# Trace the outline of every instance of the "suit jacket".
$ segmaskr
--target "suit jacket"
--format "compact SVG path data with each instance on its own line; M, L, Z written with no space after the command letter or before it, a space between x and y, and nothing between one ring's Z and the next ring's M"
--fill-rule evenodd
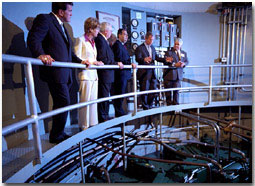
M164 78L164 80L182 80L183 78L183 68L178 68L174 69L166 69L163 76ZM179 56L178 58L177 51L173 48L170 49L170 50L165 53L165 57L169 57L172 56L173 58L173 60L170 66L174 66L174 63L177 63L179 60ZM181 50L180 49L181 53L181 57L180 61L185 63L185 66L188 65L188 61L187 54L185 51ZM169 66L169 63L168 64Z
M116 62L121 62L125 65L131 65L131 61L130 56L127 49L126 48L118 39L113 45L112 48L114 54L114 58ZM131 77L131 70L129 69L123 69L119 70L115 70L115 77L124 80L129 80Z
M97 61L97 51L96 46L92 47L91 43L85 39L84 35L80 36L82 37L79 37L76 43L74 48L75 52L76 55L83 60L89 60L90 64L93 64L93 62ZM97 70L85 70L79 69L78 72L78 79L81 80L96 80L98 79Z
M136 50L135 53L136 61L137 61L139 65L155 65L155 60L157 60L159 62L165 62L165 59L163 58L159 58L153 45L151 45L152 55L152 60L150 64L146 63L144 60L145 57L149 57L149 53L144 43L140 45L139 45ZM138 69L137 76L138 79L144 79L142 78L151 79L151 77L156 77L155 73L155 69Z
M97 51L97 61L101 61L106 65L114 65L118 64L114 61L114 55L108 43L101 33L99 33L95 40ZM102 69L104 70L98 70L98 75L99 81L101 81L105 83L110 83L114 82L114 70L106 69Z
M41 14L37 16L33 22L33 26L29 32L27 40L27 43L32 53L33 57L37 58L38 56L46 54L50 56L57 61L64 62L81 62L81 60L76 56L72 50L72 42L66 30L67 40L65 37L61 27L55 16L51 13L49 14ZM42 80L48 82L61 83L65 83L72 82L72 69L68 68L56 67L40 66L40 76Z

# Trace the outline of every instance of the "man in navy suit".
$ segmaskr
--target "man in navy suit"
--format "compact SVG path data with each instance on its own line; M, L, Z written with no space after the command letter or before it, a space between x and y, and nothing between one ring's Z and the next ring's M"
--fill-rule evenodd
M145 36L145 42L137 47L137 48L135 52L136 60L137 61L139 65L155 65L155 59L159 62L166 62L166 59L162 58L159 58L153 45L152 45L154 38L153 34L151 32L147 32ZM138 81L139 79L140 89L141 91L152 90L156 90L157 88L157 81L155 71L155 69L138 69L137 75ZM156 96L156 94L146 94L141 96L142 100L142 106L144 110L147 110L152 108L153 102Z
M119 29L117 34L118 40L113 44L112 48L114 55L115 62L116 61L121 61L124 65L132 65L133 68L136 68L136 64L133 63L131 64L131 60L127 49L125 45L128 39L128 35L126 30L124 29ZM121 70L115 70L114 90L114 95L126 94L127 84L128 80L131 79L131 70L129 69L123 69ZM126 114L123 108L123 98L119 98L121 99L114 99L115 116L118 117Z
M33 23L33 25L28 35L27 42L30 49L34 57L39 58L45 65L40 67L40 78L48 84L49 88L53 101L53 109L55 109L67 106L70 104L70 99L69 90L71 86L72 82L72 69L68 68L56 67L49 67L54 61L67 62L75 62L84 64L89 65L88 61L83 61L76 56L72 50L72 42L63 24L65 22L70 22L72 14L72 9L73 3L69 2L52 2L52 12L49 14L41 14L36 17ZM55 116L53 116L52 127L49 138L51 143L59 143L68 138L69 136L64 131L65 126L68 112L64 112Z
M98 61L102 61L105 65L116 65L118 64L120 68L123 68L123 64L120 62L115 62L114 57L114 55L107 39L109 39L112 33L112 27L109 23L105 22L102 22L100 26L100 31L98 35L95 39L95 42L97 50L97 59ZM109 97L112 84L114 81L114 70L110 69L101 69L97 71L99 80L98 83L98 98L100 98ZM105 102L98 103L98 119L100 123L109 120L109 101L105 101Z
M166 57L170 58L170 62L168 64L173 67L177 67L173 69L166 69L163 76L164 78L164 87L167 88L176 88L181 87L181 80L183 80L183 69L187 64L188 66L188 60L187 53L181 49L183 42L181 38L176 38L175 40L174 47L165 53L165 57ZM171 92L166 92L166 99L167 105L178 105L179 103L179 91L173 91L173 100L171 97Z

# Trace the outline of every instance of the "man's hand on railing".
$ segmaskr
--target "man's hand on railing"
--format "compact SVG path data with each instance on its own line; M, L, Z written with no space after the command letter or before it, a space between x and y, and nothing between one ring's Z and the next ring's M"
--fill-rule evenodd
M137 65L135 63L131 63L132 68L135 69L137 68Z
M81 63L86 65L87 68L88 66L89 68L90 64L88 60L83 60Z
M56 61L49 55L40 55L38 58L46 65L52 65L52 62Z
M121 70L122 68L123 70L124 66L122 62L118 62L118 65Z
M148 64L150 64L152 60L152 58L150 57L146 57L144 58L144 62L146 62Z
M172 63L173 59L173 57L171 55L170 57L166 57L166 62L171 63Z
M93 64L97 66L103 66L105 64L101 61L95 61Z

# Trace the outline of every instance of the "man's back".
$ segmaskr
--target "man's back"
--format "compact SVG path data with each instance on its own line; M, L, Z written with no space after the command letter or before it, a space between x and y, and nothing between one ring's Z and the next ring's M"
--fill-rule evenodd
M114 59L114 55L109 45L105 39L100 32L96 38L95 37L95 42L97 50L97 61L101 61L105 64L103 65L113 65L115 64ZM114 80L114 70L110 70L107 69L103 70L98 70L98 73L99 81L107 82L108 83L112 83Z

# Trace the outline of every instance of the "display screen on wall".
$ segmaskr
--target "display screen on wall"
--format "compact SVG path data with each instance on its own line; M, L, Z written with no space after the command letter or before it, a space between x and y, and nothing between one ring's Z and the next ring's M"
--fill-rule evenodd
M120 20L119 16L103 12L97 11L96 10L96 15L98 20L99 20L100 23L105 22L107 22L111 24L112 26L112 33L116 35L117 37L117 32L120 27Z

